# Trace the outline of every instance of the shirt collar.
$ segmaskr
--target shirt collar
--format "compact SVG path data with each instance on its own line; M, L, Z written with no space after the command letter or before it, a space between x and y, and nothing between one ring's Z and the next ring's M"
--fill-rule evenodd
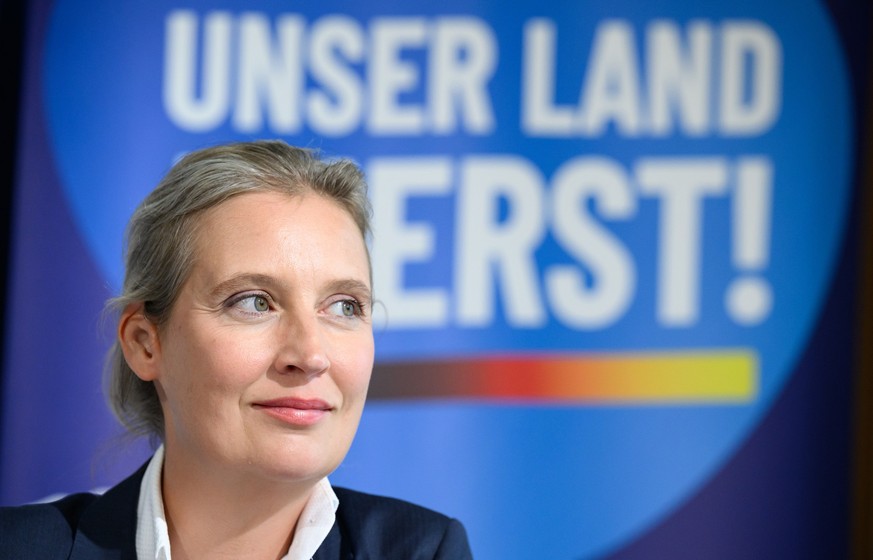
M148 466L142 480L139 497L137 515L136 548L138 560L171 560L169 536L161 491L161 475L164 457L164 449L163 445L157 449ZM339 502L327 478L323 478L316 485L297 523L290 548L282 560L309 560L316 552L330 531L335 521L335 515Z
M162 444L157 450L151 460L142 479L138 503L136 541L137 559L142 560L170 560L170 544L161 491L161 477L164 455L164 448Z

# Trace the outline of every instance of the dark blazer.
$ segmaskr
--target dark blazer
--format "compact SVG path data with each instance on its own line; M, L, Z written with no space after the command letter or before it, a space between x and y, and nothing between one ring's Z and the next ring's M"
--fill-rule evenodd
M139 492L145 466L103 495L75 494L53 503L0 508L0 559L19 560L82 560L103 559L136 560L135 541ZM421 559L460 560L472 558L464 528L458 521L421 507L399 500L371 495L335 487L340 503L335 523L313 560L417 560Z

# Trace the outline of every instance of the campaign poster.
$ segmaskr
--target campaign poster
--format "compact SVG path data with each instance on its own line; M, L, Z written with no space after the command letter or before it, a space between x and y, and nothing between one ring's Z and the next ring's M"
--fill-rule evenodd
M755 558L846 549L848 474L839 478L848 443L831 438L845 419L846 351L853 324L828 313L830 305L850 305L838 282L855 186L856 109L847 57L831 14L820 1L648 2L615 1L419 2L156 1L145 3L61 0L33 3L28 22L2 420L2 500L9 504L113 484L149 456L147 444L126 444L102 401L100 370L114 327L101 319L102 304L120 288L124 227L132 211L182 153L221 142L271 137L357 161L367 173L374 213L371 252L377 311L374 326L377 354L369 400L353 449L331 479L334 484L408 499L457 517L466 525L476 558L641 558L695 551L742 551ZM833 387L833 393L809 391L810 384ZM829 498L816 483L837 489Z

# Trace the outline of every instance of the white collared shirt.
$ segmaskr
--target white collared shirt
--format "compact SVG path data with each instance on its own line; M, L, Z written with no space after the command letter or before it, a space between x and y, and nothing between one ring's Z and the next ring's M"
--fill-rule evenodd
M171 560L170 541L161 492L161 477L164 455L164 447L160 446L149 463L141 484L137 514L136 548L138 560ZM290 548L282 560L310 560L329 533L335 521L335 514L339 501L326 477L317 483L299 518L292 540Z

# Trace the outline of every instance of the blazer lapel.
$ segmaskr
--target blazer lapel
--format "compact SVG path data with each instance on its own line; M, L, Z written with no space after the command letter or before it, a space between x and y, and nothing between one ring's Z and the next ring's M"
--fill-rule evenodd
M336 521L331 530L311 560L352 560L356 558L352 543L347 536L341 516L342 505L336 519Z
M83 513L78 524L70 560L136 560L136 551L135 542L139 493L141 483L147 463L135 473L94 501Z
M335 522L330 531L314 555L312 560L341 560L341 537L337 522Z

